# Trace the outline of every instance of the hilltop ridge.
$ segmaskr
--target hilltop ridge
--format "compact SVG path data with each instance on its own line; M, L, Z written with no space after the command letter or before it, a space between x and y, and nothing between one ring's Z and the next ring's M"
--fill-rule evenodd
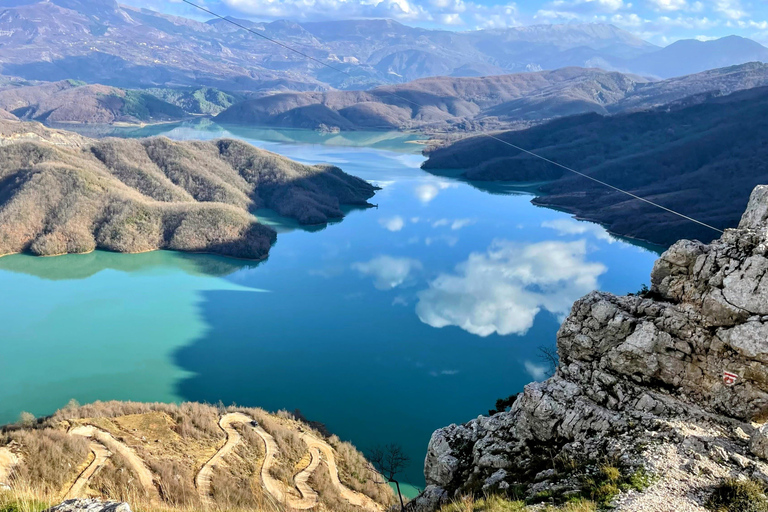
M137 140L115 139L92 140L63 130L51 130L34 123L0 121L0 255L25 251L40 255L89 252L97 248L120 252L141 252L162 249L213 253L251 259L264 259L277 236L272 229L261 224L250 212L260 208L270 208L303 224L318 224L343 217L341 205L365 206L375 190L373 186L332 166L307 166L236 140L174 142L163 137Z

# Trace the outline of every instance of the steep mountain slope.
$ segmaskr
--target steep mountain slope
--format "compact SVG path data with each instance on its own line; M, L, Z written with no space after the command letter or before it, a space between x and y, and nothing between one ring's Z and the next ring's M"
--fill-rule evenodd
M433 510L441 503L467 494L499 494L534 502L556 503L583 498L597 501L601 508L640 512L651 511L764 510L768 502L763 494L768 476L768 382L766 378L767 288L764 283L768 262L768 185L756 187L737 229L730 229L709 245L682 239L662 255L651 272L651 289L647 294L621 297L595 291L576 302L557 334L559 365L553 377L527 385L506 411L437 430L431 438L425 463L426 491L414 504L416 509ZM748 486L754 492L736 494Z
M373 186L332 166L306 166L237 141L221 140L210 142L173 142L164 138L137 140L107 139L96 141L62 131L45 129L40 124L2 121L0 125L0 255L25 251L40 255L89 252L97 248L121 252L140 252L162 249L215 253L253 259L265 258L276 235L273 230L260 224L249 212L258 208L269 208L305 224L315 224L342 217L341 204L364 206L374 192Z
M761 135L768 127L768 88L757 88L707 100L692 106L604 117L594 114L565 118L523 131L501 133L498 137L643 197L720 228L735 226L753 187L768 180L768 152ZM601 186L486 137L479 136L466 139L433 152L423 167L431 172L457 174L471 180L499 180L525 182L552 181L538 188L542 194L534 203L567 210L581 217L605 224L612 232L668 245L685 235L711 241L715 232Z

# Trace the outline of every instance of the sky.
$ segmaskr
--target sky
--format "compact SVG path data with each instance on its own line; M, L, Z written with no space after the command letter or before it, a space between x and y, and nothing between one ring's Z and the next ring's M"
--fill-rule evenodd
M536 24L593 22L613 24L653 43L663 46L680 39L695 38L706 40L734 34L754 39L768 45L768 0L519 0L515 2L506 0L199 0L204 6L216 12L261 21L284 19L299 21L313 21L360 18L390 18L408 25L461 31L488 28L501 28ZM121 0L125 3L202 20L210 17L177 0Z

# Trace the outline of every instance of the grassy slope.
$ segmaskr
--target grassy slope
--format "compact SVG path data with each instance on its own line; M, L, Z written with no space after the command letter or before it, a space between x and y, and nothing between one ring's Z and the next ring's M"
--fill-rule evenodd
M249 211L261 207L271 208L304 224L315 224L342 217L341 204L364 205L375 191L371 185L331 166L306 166L238 141L224 140L209 142L175 142L162 138L139 140L110 139L95 141L61 132L44 129L38 125L7 122L0 125L0 141L13 142L0 146L0 254L28 251L40 255L87 252L98 248L120 252L138 252L162 249L215 253L253 259L264 258L275 238L274 231L258 223ZM58 145L39 141L40 137L56 141ZM27 130L38 131L34 136L24 135Z

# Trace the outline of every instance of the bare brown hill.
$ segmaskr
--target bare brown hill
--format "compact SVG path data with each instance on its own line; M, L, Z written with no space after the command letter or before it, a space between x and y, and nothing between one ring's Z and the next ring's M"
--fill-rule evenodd
M88 85L72 80L28 84L13 82L0 90L0 108L12 113L19 118L47 122L101 123L128 122L144 122L176 120L183 118L186 114L183 109L143 91L127 90L101 85Z
M270 208L303 224L316 224L343 217L340 204L365 205L374 192L373 186L332 166L307 166L238 141L230 140L176 142L163 138L137 140L107 139L96 141L63 131L47 129L38 124L1 121L0 126L0 254L28 251L40 255L88 252L98 248L120 252L140 252L162 249L215 253L257 260L266 256L276 236L273 230L260 224L250 212L258 208Z
M744 64L661 81L654 81L634 75L589 68L564 68L552 71L472 78L444 77L426 78L399 85L378 87L369 91L292 92L251 99L235 104L217 116L218 122L252 124L304 128L335 128L343 130L378 129L412 129L459 132L508 128L523 128L555 118L578 114L593 113L604 115L627 111L645 110L699 95L723 95L749 88L768 85L768 65L757 62Z

